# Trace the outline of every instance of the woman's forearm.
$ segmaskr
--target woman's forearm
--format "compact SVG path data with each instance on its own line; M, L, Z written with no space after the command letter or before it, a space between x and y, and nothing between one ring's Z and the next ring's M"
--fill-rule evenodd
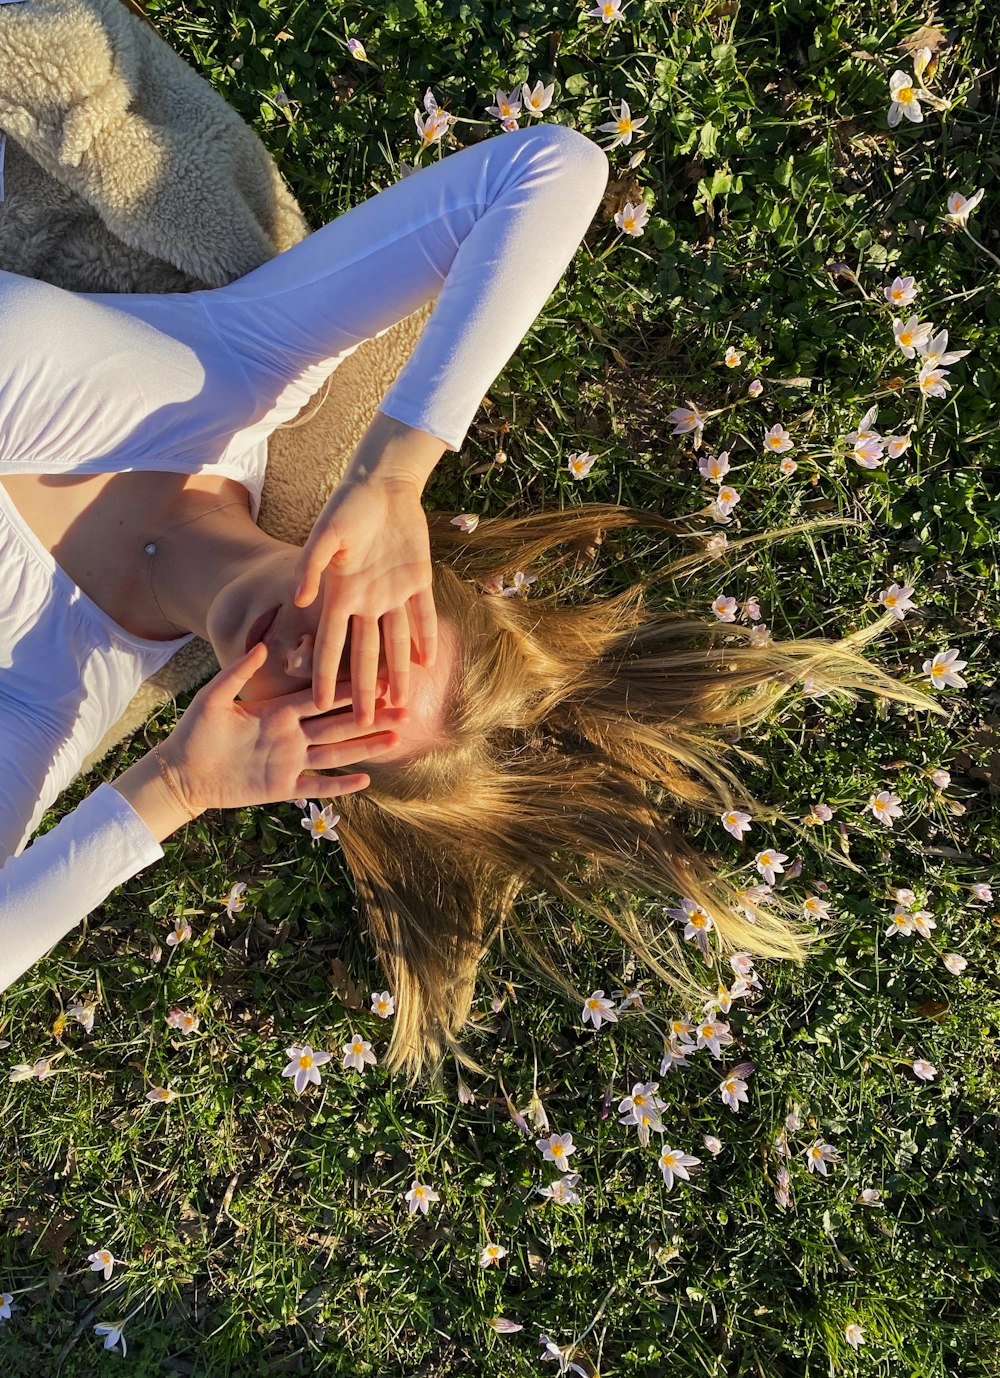
M433 435L410 426L377 410L372 421L359 442L345 471L342 483L363 482L370 479L413 482L421 493L430 475L447 447L445 443Z
M113 788L128 801L158 842L162 842L184 824L191 821L191 813L185 810L164 779L152 749L111 782ZM183 796L183 782L175 775L175 780ZM172 769L170 762L165 762L168 769Z

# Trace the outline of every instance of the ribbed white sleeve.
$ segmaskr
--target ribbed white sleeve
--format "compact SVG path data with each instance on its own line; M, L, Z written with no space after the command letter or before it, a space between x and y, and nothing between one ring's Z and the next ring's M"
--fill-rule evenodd
M20 855L8 858L0 869L0 991L7 988L44 955L121 884L163 856L163 849L130 803L109 784L103 783L47 833L35 839Z

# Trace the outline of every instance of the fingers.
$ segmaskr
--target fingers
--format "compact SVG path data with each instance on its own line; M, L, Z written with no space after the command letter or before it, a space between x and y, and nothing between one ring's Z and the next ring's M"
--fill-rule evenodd
M366 734L360 731L354 713L344 713L336 716L321 716L302 720L301 727L304 736L310 745L330 745L354 740L367 741L371 733ZM409 709L382 707L376 711L374 726L380 733L400 726L408 720Z
M389 680L389 697L396 706L404 706L409 693L411 642L410 622L405 606L388 611L381 617L382 642L384 647Z
M313 528L300 556L300 568L299 583L293 600L296 607L307 608L314 600L319 590L323 572L343 544L334 525Z
M245 687L251 677L261 669L266 662L268 648L261 642L220 671L204 688L206 698L217 699L224 703L232 702Z
M375 685L377 680L380 648L380 634L378 618L355 615L352 624L351 655L351 675L355 715L359 726L370 726L374 720Z
M335 744L314 744L307 747L307 758L311 767L318 769L336 769L363 761L376 760L398 747L401 737L396 733L389 730L362 737L357 737Z
M318 709L324 711L331 707L351 615L333 602L328 587L318 627L313 657L312 680L312 693Z
M426 668L432 668L436 660L438 637L438 622L432 591L428 588L419 592L411 597L408 603L408 610L416 632L416 640L421 664Z

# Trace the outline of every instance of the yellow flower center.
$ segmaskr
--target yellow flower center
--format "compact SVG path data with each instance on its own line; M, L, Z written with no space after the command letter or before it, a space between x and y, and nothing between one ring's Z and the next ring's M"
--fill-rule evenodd
M633 1105L636 1106L641 1107L646 1104L646 1097L642 1094L633 1097Z
M622 118L618 120L617 125L619 133L624 134L632 130L632 123L631 119Z
M771 855L768 853L763 853L760 858L762 866L769 866L771 863Z
M320 832L326 828L326 821L321 817L316 819L315 826L315 831Z
M352 1051L354 1054L358 1054L362 1053L363 1049L361 1042L355 1042L352 1046Z
M904 346L908 347L911 346L913 339L913 332L905 331L898 336L899 343Z
M704 925L704 916L699 912L695 912L690 919L692 926L701 927Z
M665 1153L662 1155L661 1162L666 1166L673 1167L675 1163L675 1155L672 1153Z
M896 99L899 103L906 104L912 102L914 98L914 89L910 86L904 86L898 90Z
M770 436L768 442L773 448L777 448L781 443L781 438L777 436Z
M885 599L885 605L890 608L894 606L898 600L898 595L889 593Z
M554 1157L561 1155L564 1151L563 1145L557 1143L551 1146L551 1151Z
M301 1069L307 1069L313 1066L313 1057L304 1054L299 1056L299 1065Z
M636 221L634 216L628 216L623 218L623 228L629 231L635 228Z

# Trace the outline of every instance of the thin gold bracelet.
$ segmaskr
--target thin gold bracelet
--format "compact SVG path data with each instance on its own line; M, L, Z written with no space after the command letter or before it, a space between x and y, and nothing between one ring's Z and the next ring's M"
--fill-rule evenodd
M170 778L163 761L159 754L158 744L155 744L153 750L162 775L168 786L174 795L193 821L197 819L198 815L190 812Z

